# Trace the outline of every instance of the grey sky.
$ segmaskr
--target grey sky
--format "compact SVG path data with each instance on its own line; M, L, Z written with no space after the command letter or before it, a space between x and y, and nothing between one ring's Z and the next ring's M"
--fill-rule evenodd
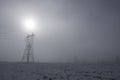
M114 59L115 55L120 53L119 47L120 45L120 27L119 29L120 23L119 24L120 18L120 13L119 4L120 4L119 0L0 0L0 60L5 61L19 61L21 58L24 50L26 33L23 29L20 23L21 17L27 15L32 15L36 17L37 17L38 23L38 29L36 33L35 31L36 36L35 38L34 51L36 61L41 61L39 62L45 61L49 62L66 61L71 59L75 56L79 57L81 61L93 61L110 60Z

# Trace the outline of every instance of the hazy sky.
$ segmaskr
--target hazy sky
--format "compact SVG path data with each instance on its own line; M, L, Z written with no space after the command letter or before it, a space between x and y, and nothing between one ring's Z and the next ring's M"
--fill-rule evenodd
M20 61L22 57L24 51L25 43L25 38L27 34L26 30L25 30L21 24L22 18L27 15L31 15L35 17L38 23L37 27L37 31L35 31L36 37L35 35L34 50L35 60L38 61L43 62L43 61L47 62L68 61L72 60L74 58L73 57L77 56L80 60L81 61L93 61L110 60L114 59L115 55L120 53L120 1L118 0L0 0L0 60L5 61Z

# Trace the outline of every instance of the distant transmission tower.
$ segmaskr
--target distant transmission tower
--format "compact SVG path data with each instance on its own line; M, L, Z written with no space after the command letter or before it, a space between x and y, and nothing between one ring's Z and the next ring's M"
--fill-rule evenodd
M118 54L115 59L116 64L117 63L120 63L120 56Z
M22 58L22 62L31 63L29 62L34 62L34 58L33 49L33 44L34 36L36 36L32 33L33 34L28 34L26 37L26 43L24 53Z

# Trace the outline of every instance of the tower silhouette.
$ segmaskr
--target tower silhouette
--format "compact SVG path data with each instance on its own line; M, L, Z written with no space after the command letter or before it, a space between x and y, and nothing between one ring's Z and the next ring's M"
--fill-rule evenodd
M31 63L29 62L34 62L34 56L33 51L34 53L33 48L33 44L34 36L36 36L32 33L33 34L28 34L26 37L26 43L23 56L22 58L22 62Z

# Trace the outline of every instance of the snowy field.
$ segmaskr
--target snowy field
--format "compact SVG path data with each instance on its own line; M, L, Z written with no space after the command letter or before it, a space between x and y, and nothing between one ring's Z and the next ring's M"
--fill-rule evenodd
M0 80L120 80L120 65L116 64L74 64L52 63L39 63L31 64L15 63L0 63Z

